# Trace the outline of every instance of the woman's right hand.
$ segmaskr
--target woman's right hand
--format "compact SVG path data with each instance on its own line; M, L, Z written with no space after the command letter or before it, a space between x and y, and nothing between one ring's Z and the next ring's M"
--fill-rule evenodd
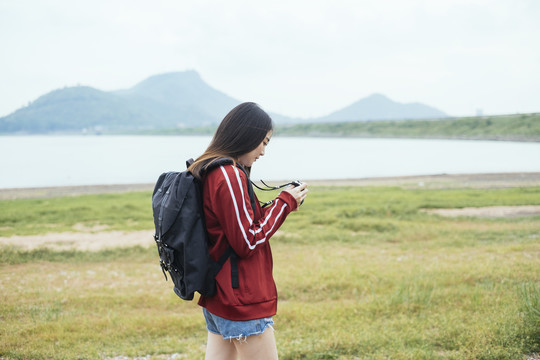
M297 207L292 211L298 210L300 206L306 197L309 191L307 188L307 183L301 183L301 185L297 186L291 185L282 191L284 191L290 193L295 199L297 202Z

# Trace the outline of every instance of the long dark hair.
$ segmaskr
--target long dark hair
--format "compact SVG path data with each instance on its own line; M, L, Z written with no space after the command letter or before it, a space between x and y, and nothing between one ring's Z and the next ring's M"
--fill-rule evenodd
M245 102L235 107L227 114L218 127L207 149L188 169L195 177L201 179L205 166L219 158L230 158L236 164L238 157L251 151L258 147L265 138L268 132L273 129L273 122L269 115L255 103L251 102ZM249 173L250 169L246 169Z

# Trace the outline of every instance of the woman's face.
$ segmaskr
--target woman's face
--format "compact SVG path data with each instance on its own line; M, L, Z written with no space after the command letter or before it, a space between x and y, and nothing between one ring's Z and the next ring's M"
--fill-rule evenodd
M248 153L238 156L238 162L245 167L251 167L256 160L261 156L265 155L265 149L268 144L270 140L272 135L271 129L266 135L264 140L253 150Z

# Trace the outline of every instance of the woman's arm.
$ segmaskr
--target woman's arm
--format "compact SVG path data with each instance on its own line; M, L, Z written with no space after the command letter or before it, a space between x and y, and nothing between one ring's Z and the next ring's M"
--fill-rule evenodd
M212 210L229 243L239 257L249 257L263 245L267 242L282 224L289 213L297 208L297 200L289 191L283 191L270 206L264 210L262 218L255 219L255 214L251 206L247 188L247 181L249 181L244 173L233 165L222 166L211 172L205 180L210 182L206 188L213 192L209 194Z

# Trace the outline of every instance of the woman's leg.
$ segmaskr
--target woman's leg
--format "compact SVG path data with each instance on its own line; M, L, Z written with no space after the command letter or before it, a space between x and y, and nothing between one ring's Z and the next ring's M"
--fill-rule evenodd
M224 340L222 336L213 333L209 331L208 334L207 347L205 360L237 360L237 352L233 341L229 340Z
M241 360L257 359L258 360L277 360L278 356L276 344L274 336L274 332L271 327L267 327L263 333L259 335L253 335L241 340L234 340L234 344Z

